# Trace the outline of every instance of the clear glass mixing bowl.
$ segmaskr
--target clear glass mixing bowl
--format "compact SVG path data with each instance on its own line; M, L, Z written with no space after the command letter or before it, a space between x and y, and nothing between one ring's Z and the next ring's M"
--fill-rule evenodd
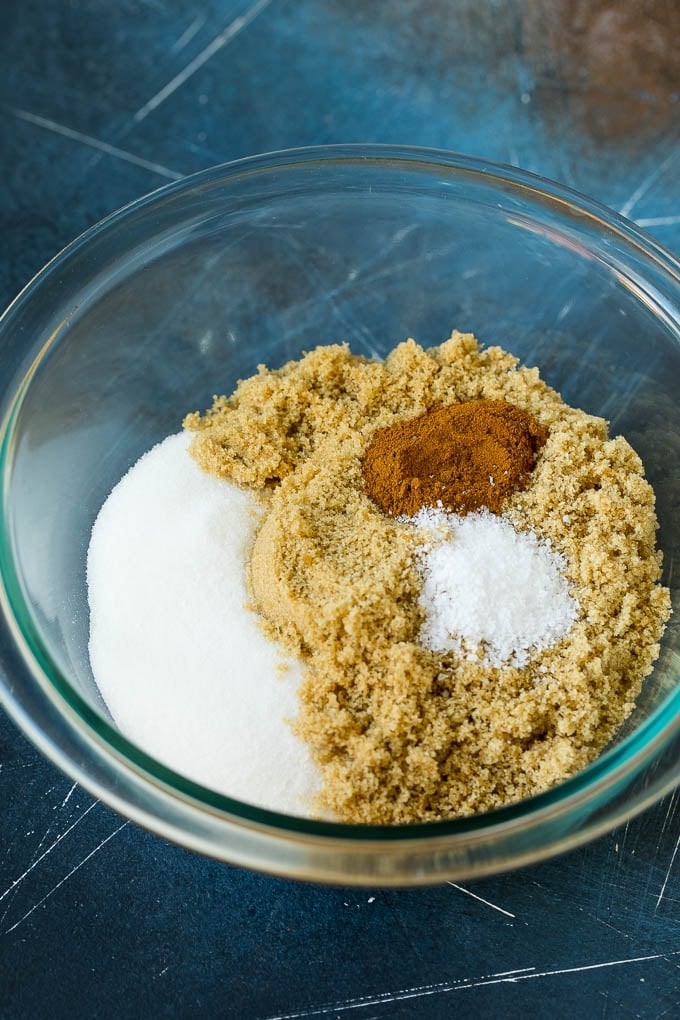
M680 498L680 268L670 255L618 216L568 190L517 170L439 152L404 148L353 146L288 152L248 159L200 173L143 198L94 227L60 254L32 281L0 320L1 397L0 562L1 577L0 670L5 707L32 740L72 777L115 809L161 835L218 858L288 876L345 883L412 884L481 875L536 860L590 839L647 806L680 779L679 593L677 509ZM501 810L447 823L377 828L307 821L254 808L193 784L159 764L117 732L101 701L89 670L85 561L91 525L109 490L143 451L178 427L185 410L207 406L214 392L228 392L262 362L275 367L320 343L348 340L354 352L379 357L408 335L428 346L445 340L453 327L473 331L486 343L500 343L540 371L567 401L611 420L613 432L625 435L641 455L656 493L666 582L672 585L675 616L665 635L660 659L623 734L598 761L552 791Z

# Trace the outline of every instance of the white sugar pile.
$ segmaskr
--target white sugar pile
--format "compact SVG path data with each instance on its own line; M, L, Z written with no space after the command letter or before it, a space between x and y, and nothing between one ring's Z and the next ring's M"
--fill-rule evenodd
M438 509L424 508L412 519L416 526L432 532L432 538L417 562L424 582L419 602L427 616L420 635L424 646L436 652L452 651L473 661L479 654L490 667L525 666L533 657L565 636L577 617L578 603L569 593L567 582L562 572L566 566L565 558L551 549L550 542L538 538L532 530L518 532L508 520L484 511L460 517Z
M305 745L292 732L286 721L297 714L296 693L302 670L296 660L286 660L289 669L281 673L282 654L261 632L255 614L246 608L245 562L256 524L256 504L248 492L203 473L187 453L188 436L180 433L165 440L139 460L108 497L94 525L88 556L88 592L90 608L90 657L95 680L120 730L144 750L178 772L217 791L257 805L292 814L306 814L320 782Z

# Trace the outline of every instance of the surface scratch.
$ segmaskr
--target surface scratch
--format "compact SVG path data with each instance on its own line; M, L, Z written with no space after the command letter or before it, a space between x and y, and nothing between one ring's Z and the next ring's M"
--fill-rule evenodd
M194 37L206 23L206 18L203 16L197 16L175 42L170 49L170 53L175 54L181 51Z
M56 847L85 817L100 801L94 801L64 832L60 834L50 846L19 876L10 885L0 896L0 902L15 889Z
M52 825L48 825L34 850L29 863L32 865L39 853L50 833L52 829ZM5 907L4 911L0 919L0 928L2 927L12 907L12 905L19 890L18 886L13 889Z
M35 904L17 921L10 927L6 929L5 934L9 934L13 931L20 925L68 880L86 863L97 853L124 828L130 823L126 821L119 826L91 851L75 866L46 894Z
M355 997L319 1007L292 1013L272 1016L265 1020L294 1020L305 1017L333 1013L341 1009L356 1009L398 1001L405 999L451 991L457 985L472 979L463 978L452 982L442 982L403 989L397 992L388 992L371 995ZM531 967L500 972L490 976L496 978L507 977L510 981L515 976L534 970L536 968Z
M680 224L680 214L676 215L672 215L641 218L636 220L637 225L641 227L675 225Z
M184 175L160 164L145 159L127 151L49 119L18 108L9 108L9 111L15 118L42 128L118 159L137 166L170 180L180 180Z
M679 836L673 851L669 864L655 907L655 912L660 906L664 896L667 885L674 863L677 854L680 847L680 838Z
M678 154L676 149L672 149L670 153L660 162L653 169L641 182L634 190L620 208L621 215L628 216L640 200L649 190L652 186L670 167L676 160ZM639 220L639 225L642 225Z
M68 791L64 799L61 804L61 808L65 807L76 788L78 784L74 782Z
M224 31L219 34L181 71L176 75L141 107L136 112L133 117L133 121L137 123L142 121L190 78L216 53L227 45L242 31L264 10L269 6L272 0L257 0L257 2L242 15L233 20Z
M511 918L515 919L517 915L498 906L469 890L451 881L446 883L463 893L486 905L502 914Z
M394 992L388 992L341 1001L292 1013L280 1014L268 1017L267 1020L297 1020L314 1016L320 1016L377 1005L381 1005L434 995L498 984L513 983L526 980L572 974L664 959L670 956L680 955L680 950L670 953L659 953L598 963L538 972L533 968L524 968L520 970L504 972L475 979L462 978L456 981L405 989Z

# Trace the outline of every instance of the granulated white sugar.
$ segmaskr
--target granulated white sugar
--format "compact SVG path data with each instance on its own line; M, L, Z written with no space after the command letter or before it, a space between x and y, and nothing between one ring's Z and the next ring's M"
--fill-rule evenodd
M112 715L123 734L167 766L212 789L250 803L291 814L307 814L320 782L304 743L294 735L286 721L297 713L296 693L302 670L297 660L286 658L287 669L281 672L282 652L261 633L256 614L247 608L246 562L257 521L257 505L249 492L204 473L187 453L188 434L171 436L140 459L109 495L95 523L88 555L88 591L90 610L90 657L95 680Z
M563 572L567 561L531 530L517 531L509 520L492 514L485 510L462 517L450 514L440 509L424 508L412 519L417 527L430 530L433 538L420 556L418 565L424 581L419 601L427 616L420 634L423 645L436 652L452 651L470 660L480 657L492 667L525 666L533 656L554 644L566 635L577 616L578 604L570 594Z

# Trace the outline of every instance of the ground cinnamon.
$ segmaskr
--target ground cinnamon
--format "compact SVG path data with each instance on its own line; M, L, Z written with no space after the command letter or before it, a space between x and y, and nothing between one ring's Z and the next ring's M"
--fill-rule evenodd
M526 487L538 453L547 440L547 430L525 411L506 401L483 399L435 408L416 418L378 430L365 456L363 470L366 492L383 511L392 515L414 515L424 506L442 505L446 509L463 515L485 506L494 513L501 513L506 497Z

